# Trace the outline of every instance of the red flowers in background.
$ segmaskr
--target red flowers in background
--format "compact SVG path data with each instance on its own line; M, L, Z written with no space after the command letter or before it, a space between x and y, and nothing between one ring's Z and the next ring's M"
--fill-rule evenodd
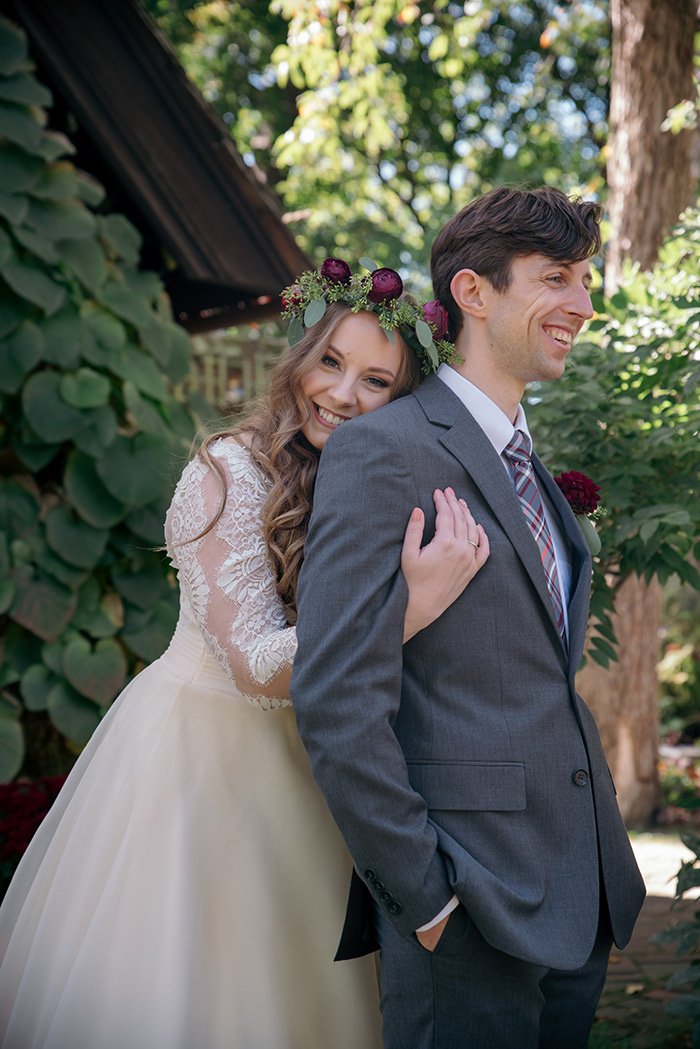
M44 777L35 782L16 782L0 785L0 882L5 890L17 865L33 836L58 794L65 781L65 776L58 777Z
M580 515L590 514L596 511L600 498L599 494L600 488L589 478L577 471L571 471L554 478L575 514Z

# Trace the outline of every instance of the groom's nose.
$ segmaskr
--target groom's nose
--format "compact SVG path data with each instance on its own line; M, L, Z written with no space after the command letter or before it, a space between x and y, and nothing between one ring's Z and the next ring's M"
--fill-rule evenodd
M569 304L569 312L581 317L584 320L590 319L594 315L589 289L583 284L578 284L572 286L572 297Z

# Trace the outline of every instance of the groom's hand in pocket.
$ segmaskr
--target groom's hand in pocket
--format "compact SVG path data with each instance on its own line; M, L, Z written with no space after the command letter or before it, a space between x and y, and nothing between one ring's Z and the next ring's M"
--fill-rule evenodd
M452 912L446 916L441 921L427 930L420 932L416 932L416 937L423 948L432 952L437 945L448 922Z

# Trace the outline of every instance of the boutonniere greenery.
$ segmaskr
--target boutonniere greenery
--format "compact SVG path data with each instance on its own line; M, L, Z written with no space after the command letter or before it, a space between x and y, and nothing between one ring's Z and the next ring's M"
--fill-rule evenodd
M569 471L554 479L576 516L592 556L596 556L601 551L601 542L594 524L598 520L606 515L606 511L598 505L600 501L600 488L588 477L577 471Z

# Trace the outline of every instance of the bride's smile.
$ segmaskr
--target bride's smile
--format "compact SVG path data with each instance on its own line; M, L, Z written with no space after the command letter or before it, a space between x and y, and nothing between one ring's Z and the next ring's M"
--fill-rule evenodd
M352 416L342 416L332 413L314 402L313 403L318 415L322 421L334 429L343 422L347 421Z

